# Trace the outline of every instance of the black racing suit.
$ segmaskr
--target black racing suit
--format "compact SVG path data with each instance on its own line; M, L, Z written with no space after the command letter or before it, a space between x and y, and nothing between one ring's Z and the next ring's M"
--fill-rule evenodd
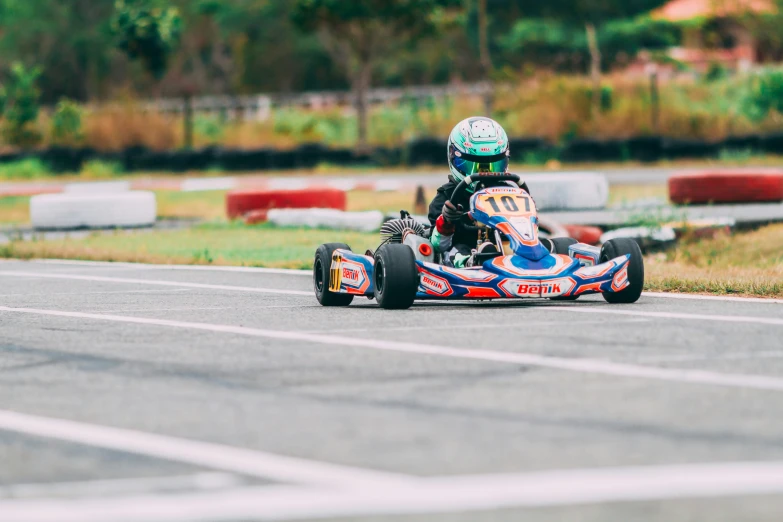
M478 236L478 230L468 230L462 225L469 218L465 218L460 222L453 225L444 222L442 215L442 210L446 201L450 199L458 183L451 180L439 188L429 207L428 218L433 227L432 240L433 245L441 254L443 265L464 267L465 258L470 256L473 249L477 248ZM472 194L466 191L462 191L460 200L451 202L456 206L461 205L466 213L469 209L469 201ZM529 194L529 190L525 182L518 185ZM505 181L499 183L506 185Z

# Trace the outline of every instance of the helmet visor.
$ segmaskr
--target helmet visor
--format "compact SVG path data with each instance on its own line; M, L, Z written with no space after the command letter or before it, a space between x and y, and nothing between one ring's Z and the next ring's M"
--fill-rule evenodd
M503 173L507 172L509 161L509 156L505 153L499 154L492 156L480 156L455 153L452 158L452 165L457 171L466 176L481 172Z

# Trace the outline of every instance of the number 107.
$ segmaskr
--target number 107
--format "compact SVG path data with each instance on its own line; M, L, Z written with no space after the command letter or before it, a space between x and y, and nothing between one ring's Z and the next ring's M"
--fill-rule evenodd
M514 198L510 196L501 196L500 201L507 212L519 212L519 208ZM487 197L487 201L495 212L502 212L494 196L489 197ZM529 212L531 211L529 198L525 196L516 196L516 198L524 201L525 211Z

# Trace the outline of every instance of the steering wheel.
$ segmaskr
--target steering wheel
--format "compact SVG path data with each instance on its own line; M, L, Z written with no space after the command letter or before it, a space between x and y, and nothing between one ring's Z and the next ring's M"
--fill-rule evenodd
M473 182L492 181L512 181L519 187L520 179L519 175L508 173L477 173L468 176L458 183L453 192L450 201L454 202L460 198L467 189ZM480 228L460 221L458 225L464 229L470 231L476 231Z
M474 182L490 181L511 181L519 186L520 178L517 174L505 173L501 174L497 173L477 173L466 177L456 186L449 201L454 201L461 197L463 192Z

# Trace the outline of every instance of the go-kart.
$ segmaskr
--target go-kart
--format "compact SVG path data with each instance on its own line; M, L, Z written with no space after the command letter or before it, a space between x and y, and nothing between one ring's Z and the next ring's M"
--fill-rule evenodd
M548 298L558 300L575 300L583 295L601 293L608 303L633 303L639 299L645 281L642 251L634 240L621 238L611 240L598 247L579 243L570 238L539 238L537 213L535 203L516 175L480 173L469 176L455 187L450 201L463 201L471 184L476 183L466 216L474 225L462 221L456 225L477 231L478 242L465 269L443 265L430 241L431 231L403 211L400 219L388 220L381 228L382 243L375 252L353 253L348 245L337 243L324 244L317 249L313 267L314 288L317 299L323 306L348 306L357 295L375 299L383 309L408 309L416 299L469 300L484 300L508 298Z

